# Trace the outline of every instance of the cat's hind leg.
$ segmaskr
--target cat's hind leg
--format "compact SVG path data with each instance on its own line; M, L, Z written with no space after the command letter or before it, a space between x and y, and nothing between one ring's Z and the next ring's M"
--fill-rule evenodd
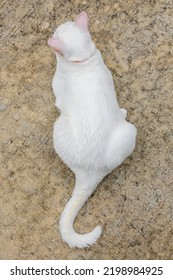
M136 130L135 126L128 122L124 122L124 124L119 125L114 131L111 136L108 146L106 156L106 163L108 167L111 171L112 170L119 166L133 151L135 147L136 137Z
M125 119L126 119L127 115L127 110L123 108L120 108L121 111Z

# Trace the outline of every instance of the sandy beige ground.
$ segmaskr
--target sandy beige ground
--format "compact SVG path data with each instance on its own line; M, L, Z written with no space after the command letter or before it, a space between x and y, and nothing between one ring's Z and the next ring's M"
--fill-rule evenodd
M1 181L0 204L0 259L173 259L173 70L173 0L157 0L98 1L73 1L43 0L39 1L21 0L1 0L0 9L2 13L0 51L1 55L0 134L1 163L0 172ZM90 19L90 29L97 46L102 52L105 61L112 72L116 88L119 105L128 109L128 119L135 124L138 130L137 147L132 156L120 167L104 179L95 193L83 208L77 218L75 227L80 233L89 231L98 224L103 224L103 234L95 246L85 249L71 249L61 240L57 224L60 215L73 190L74 182L73 174L60 160L54 151L52 141L52 126L58 115L54 107L54 99L51 87L51 82L55 67L55 58L53 53L47 45L47 40L58 25L68 20L74 20L77 14L83 10L87 11Z

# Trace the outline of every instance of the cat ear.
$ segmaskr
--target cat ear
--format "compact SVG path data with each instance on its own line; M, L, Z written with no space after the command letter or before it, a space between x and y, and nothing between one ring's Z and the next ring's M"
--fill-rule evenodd
M87 12L82 11L84 12L81 12L79 16L77 18L75 22L76 25L85 30L88 31L88 17L86 13Z
M55 51L59 53L62 53L62 42L57 38L50 38L48 41L48 45Z

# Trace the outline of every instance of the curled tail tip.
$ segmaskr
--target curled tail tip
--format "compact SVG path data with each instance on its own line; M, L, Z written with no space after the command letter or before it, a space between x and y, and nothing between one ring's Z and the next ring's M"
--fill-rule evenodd
M75 248L73 247L80 248L85 248L89 247L95 243L99 238L102 232L102 228L101 226L97 226L92 232L85 234L79 234L75 232L68 234L68 236L63 234L61 231L62 237L62 239L70 246L68 247Z
M92 245L96 243L100 236L102 232L102 230L101 226L96 226L93 231L87 234L79 235L79 236L83 237L82 240L78 239L76 240L76 244L70 247L85 248L90 247Z

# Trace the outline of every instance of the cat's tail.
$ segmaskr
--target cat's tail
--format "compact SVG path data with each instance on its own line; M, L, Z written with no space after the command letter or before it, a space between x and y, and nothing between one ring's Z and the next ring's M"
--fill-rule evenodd
M93 192L98 184L98 180L95 180L95 182L92 182L89 177L88 180L90 184L90 185L81 181L76 180L76 183L74 191L63 212L60 219L60 230L62 238L65 242L67 242L70 247L75 247L82 248L87 247L95 243L100 236L102 231L101 226L98 226L94 228L94 230L86 234L80 234L76 233L73 227L73 224L76 217L79 211Z

